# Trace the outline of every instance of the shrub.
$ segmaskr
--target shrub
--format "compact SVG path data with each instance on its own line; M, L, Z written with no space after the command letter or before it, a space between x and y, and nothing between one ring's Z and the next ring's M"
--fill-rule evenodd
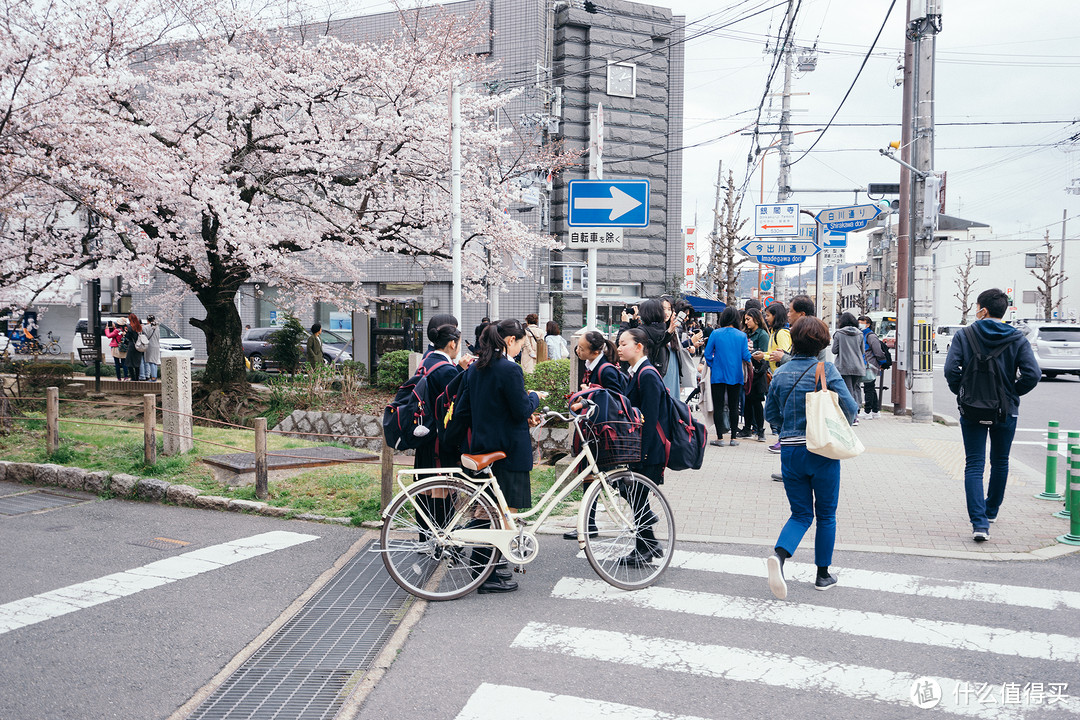
M377 367L377 387L389 390L395 390L403 384L408 378L410 352L406 350L396 350L384 354L379 360Z
M295 374L304 356L305 349L303 344L307 333L297 318L291 315L286 315L285 324L278 330L270 334L269 339L271 346L269 353L270 359L278 364L283 371Z
M527 390L541 390L549 392L548 398L541 401L541 407L548 406L553 410L564 413L568 412L568 406L567 397L570 393L570 373L571 367L569 359L542 362L537 364L534 372L525 375L525 386Z
M72 379L72 365L68 363L33 362L24 364L18 371L25 380L28 388L37 389L53 386L62 387Z
M354 361L344 361L340 363L341 370L348 373L357 378L362 380L367 378L368 372L366 366L363 362L352 360Z

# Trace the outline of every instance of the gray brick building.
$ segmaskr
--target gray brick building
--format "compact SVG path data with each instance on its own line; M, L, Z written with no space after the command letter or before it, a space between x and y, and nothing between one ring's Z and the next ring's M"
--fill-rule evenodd
M562 141L568 150L588 150L590 113L603 103L606 129L604 151L605 179L646 178L651 182L649 227L626 230L623 250L599 252L597 287L601 321L610 321L628 300L660 294L677 283L682 273L681 202L684 45L684 18L664 8L621 0L599 0L596 13L586 12L578 0L469 0L444 6L453 13L469 13L479 7L487 11L493 35L487 46L476 49L500 64L495 88L518 87L525 89L497 120L513 124L519 142L538 144ZM436 312L450 312L451 292L449 272L433 271L425 261L394 256L374 258L365 264L365 290L376 299L364 313L343 313L325 302L294 309L305 324L317 319L327 326L354 330L358 359L368 362L368 329L372 324L387 329L399 326L406 315L417 325ZM467 337L483 316L518 318L536 311L543 321L555 317L567 333L583 325L584 307L580 273L585 251L541 251L515 260L517 280L496 298L463 303L462 327ZM543 177L522 193L527 200L509 209L536 230L566 240L567 183L587 176L588 156L582 156L581 166L558 175L549 186ZM381 38L401 26L396 12L331 21L329 31L342 39L359 41ZM245 325L267 325L278 312L274 289L254 281L243 289L238 302ZM174 327L193 340L197 359L205 356L203 337L186 323L190 316L201 316L202 307L193 298L171 313ZM141 315L167 310L154 307L154 287L166 279L156 277L152 286L131 292L132 308ZM377 340L378 352L400 346L402 338L391 335ZM313 272L327 280L336 280L334 269L312 262ZM567 267L572 275L572 288L563 285ZM487 252L474 242L466 252Z

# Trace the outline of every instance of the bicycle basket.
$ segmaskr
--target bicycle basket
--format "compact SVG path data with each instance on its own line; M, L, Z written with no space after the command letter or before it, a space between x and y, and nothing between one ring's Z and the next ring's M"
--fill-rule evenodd
M584 435L590 444L596 459L596 465L601 470L606 470L632 463L640 462L642 449L642 423L631 421L609 421L600 423L586 423L583 428Z

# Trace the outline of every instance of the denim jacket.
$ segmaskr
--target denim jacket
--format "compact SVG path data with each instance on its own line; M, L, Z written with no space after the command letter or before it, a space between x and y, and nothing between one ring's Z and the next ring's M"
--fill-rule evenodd
M765 418L778 432L782 444L805 444L806 419L805 414L805 394L814 391L816 358L796 355L776 371L770 385L765 406ZM858 408L839 372L831 362L824 362L827 388L837 393L840 406L850 424L854 421Z

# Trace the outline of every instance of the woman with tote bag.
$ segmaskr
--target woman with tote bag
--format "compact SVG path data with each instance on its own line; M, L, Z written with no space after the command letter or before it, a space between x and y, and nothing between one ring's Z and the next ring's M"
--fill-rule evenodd
M848 425L854 421L858 408L839 372L830 362L818 363L817 354L831 343L827 326L817 318L808 316L799 319L791 330L793 359L777 369L771 384L765 407L766 420L779 430L783 481L792 514L781 531L772 554L767 560L769 588L778 599L786 599L787 587L783 572L784 561L794 553L812 522L816 521L815 560L817 567L816 589L824 591L836 583L836 578L829 573L836 532L836 511L839 493L840 461L811 451L808 447L808 413L812 413L811 424L819 417L819 398L806 399L808 395L826 395L814 392L820 377L834 395Z

